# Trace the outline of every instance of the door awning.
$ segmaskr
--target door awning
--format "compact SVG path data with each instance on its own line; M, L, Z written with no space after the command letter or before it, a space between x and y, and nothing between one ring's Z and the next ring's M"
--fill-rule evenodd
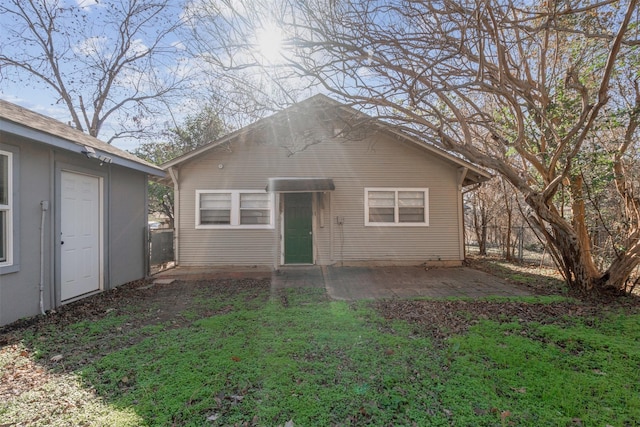
M293 192L322 192L335 190L335 186L333 180L328 178L269 178L266 190L268 192L278 192L282 193Z

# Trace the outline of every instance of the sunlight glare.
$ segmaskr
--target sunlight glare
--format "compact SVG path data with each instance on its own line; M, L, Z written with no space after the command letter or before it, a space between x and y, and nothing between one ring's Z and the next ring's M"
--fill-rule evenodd
M266 62L271 64L276 63L282 58L283 40L283 34L281 29L274 25L270 25L258 30L256 33L257 49L259 54Z

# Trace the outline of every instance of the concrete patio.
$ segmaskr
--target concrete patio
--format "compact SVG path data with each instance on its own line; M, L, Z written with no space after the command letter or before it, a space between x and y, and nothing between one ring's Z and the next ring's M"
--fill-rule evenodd
M272 290L293 287L312 287L325 288L330 298L338 300L349 300L428 297L435 298L458 297L480 298L492 296L521 296L532 295L526 289L502 280L484 272L465 267L439 268L426 268L419 266L383 267L293 266L286 266L277 271L255 268L211 269L178 267L155 275L156 280L194 280L232 278L271 278Z

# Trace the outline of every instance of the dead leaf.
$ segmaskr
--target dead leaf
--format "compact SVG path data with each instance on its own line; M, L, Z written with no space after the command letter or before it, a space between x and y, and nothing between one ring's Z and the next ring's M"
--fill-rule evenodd
M290 420L285 423L284 427L294 427L294 422L291 420Z
M58 354L51 357L50 360L52 362L57 362L61 361L64 357L62 354Z
M206 418L207 420L208 421L217 421L215 420L219 419L220 415L219 413L215 413L210 415Z
M239 362L241 359L237 356L233 356L232 355L231 360L235 362Z
M501 416L501 420L503 420L503 421L510 416L511 416L511 412L507 410L503 411L502 411L500 415Z

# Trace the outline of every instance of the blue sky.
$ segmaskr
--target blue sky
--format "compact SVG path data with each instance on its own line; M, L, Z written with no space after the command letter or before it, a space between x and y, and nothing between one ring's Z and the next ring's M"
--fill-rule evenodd
M267 104L272 92L285 91L287 102L313 95L320 88L307 88L308 81L287 80L287 89L277 85L273 91L270 86L271 80L278 71L278 67L271 67L266 75L255 69L233 72L255 85L249 89L245 86L226 88L230 83L210 72L213 65L198 61L187 54L180 37L188 38L186 30L182 35L171 34L163 42L172 52L152 71L160 77L181 75L191 71L199 71L197 76L190 80L189 90L171 99L171 114L165 109L157 114L147 115L143 121L150 124L159 131L174 119L178 124L188 115L193 115L212 93L228 95L226 101L243 106L244 97L258 99L261 95ZM207 25L211 17L227 18L233 27L228 30L235 35L225 34L240 45L249 42L249 46L233 51L233 60L250 63L275 63L284 52L280 50L280 28L275 28L269 14L264 14L264 8L271 5L271 0L246 2L242 0L227 0L205 6L202 0L171 0L169 17L176 20L188 16L194 19L189 24L197 26L202 36L207 38ZM71 32L71 42L62 36L59 43L70 52L80 53L87 62L80 67L81 72L68 66L65 76L74 80L78 92L83 94L84 104L93 99L90 87L82 88L82 83L86 83L82 73L89 69L88 63L107 56L115 32L111 30L100 20L109 15L105 8L123 4L128 0L38 0L66 7L80 7L87 21L78 21L89 25L75 25L79 30ZM71 116L66 106L54 91L32 77L19 82L0 78L0 98L66 123L71 122ZM237 128L269 111L234 110L230 108L233 117L224 117L230 126ZM107 142L120 127L120 122L131 121L131 117L112 116L101 129L99 138ZM227 51L219 46L205 46L203 52L213 55L225 65L230 59ZM141 141L130 139L114 139L113 145L129 151L135 150ZM12 16L0 14L0 30L13 27ZM254 21L229 17L230 7L238 14L252 14ZM135 48L142 48L151 42L141 34L135 41ZM29 53L29 47L20 44L16 54ZM0 11L4 5L20 0L0 0ZM216 44L218 34L212 33L211 43ZM262 28L246 28L248 22ZM184 2L189 4L189 13L185 13ZM0 37L0 50L2 45L6 38ZM265 92L260 94L254 87Z
M87 62L81 66L82 72L74 71L71 64L67 64L64 73L65 77L77 84L67 82L69 88L76 88L88 105L87 99L91 100L92 86L82 87L76 83L88 80L81 77L90 69L86 64L102 55L101 48L108 56L110 48L114 43L112 38L117 35L101 20L109 17L109 1L98 2L94 0L46 0L55 2L62 8L79 6L86 17L86 21L77 21L71 26L81 26L79 30L73 32L68 47L61 41L57 47L82 55ZM13 72L13 79L7 78L0 80L0 98L69 124L71 119L69 111L56 93L34 77L25 77L27 72L21 72L22 80L16 79ZM175 56L166 57L160 62L154 64L153 73L160 76L177 75L186 68L184 56L180 55L180 42L174 34L164 39L163 43L173 49ZM102 127L99 138L106 141L113 136L121 121L128 120L128 117L113 115ZM5 41L9 35L9 28L14 25L15 18L9 14L0 14L0 33ZM146 79L142 72L135 71L122 80L122 90L126 90L127 80L136 81L134 82L144 88ZM134 139L115 139L113 145L126 150L134 150L139 142ZM145 39L146 32L135 37L132 49L144 49L147 44L151 42L152 37ZM182 11L177 0L172 5L168 18L178 20ZM25 43L13 44L18 47L16 54L29 54L36 51ZM165 118L154 115L144 120L158 122L157 129L161 128ZM3 2L3 7L10 7L11 0ZM189 101L185 99L176 101L181 103ZM175 113L179 116L180 106ZM84 22L88 25L79 25L78 23ZM2 75L7 76L6 70ZM26 30L22 34L29 34ZM10 47L4 50L9 51Z

